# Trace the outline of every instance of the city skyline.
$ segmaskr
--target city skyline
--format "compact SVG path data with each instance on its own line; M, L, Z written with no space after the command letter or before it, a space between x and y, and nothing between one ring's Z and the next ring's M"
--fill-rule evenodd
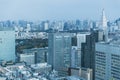
M119 18L120 11L118 11L118 9L120 6L119 4L120 2L119 0L113 1L114 0L110 0L112 1L106 0L107 1L103 0L98 1L94 0L73 0L67 1L69 0L49 0L51 1L45 0L9 0L0 0L0 7L1 11L0 16L0 20L17 20L21 19L30 20L69 20L74 19L86 19L99 20L100 18L101 12L104 7L106 14L108 20L113 20Z

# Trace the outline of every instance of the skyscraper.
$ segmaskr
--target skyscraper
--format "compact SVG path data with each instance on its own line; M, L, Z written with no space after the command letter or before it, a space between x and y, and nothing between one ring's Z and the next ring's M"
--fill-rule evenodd
M69 68L70 66L71 60L70 62L71 58L71 34L69 33L49 33L48 38L48 64L50 64L54 67L52 68L58 71L60 75L64 76L64 74L67 75L68 66Z
M76 46L72 46L71 55L71 67L77 67L78 61L78 54L77 47Z
M95 44L96 42L103 41L104 37L103 39L103 32L101 31L93 31L88 35L86 35L86 42L82 43L81 46L81 67L88 68L92 69L93 71L93 80L94 80L94 78L95 72L94 74L95 70Z
M109 44L104 42L98 42L100 43L96 43L95 49L96 51L95 56L96 54L95 59L95 80L120 80L120 47L119 42L114 42L118 44L115 44L111 42Z
M102 12L102 16L101 17L99 29L104 31L104 36L106 37L104 37L106 42L108 42L108 32L107 19L105 15L105 12L103 8Z
M6 28L4 31L4 29L0 31L0 60L7 61L13 61L14 63L15 59L15 31L10 30L6 30Z
M99 30L93 31L92 30L90 35L86 35L86 42L84 43L82 43L81 47L82 45L81 50L81 66L86 68L90 68L93 69L93 80L95 79L95 43L100 41L104 41L108 42L108 34L107 25L107 21L104 10L103 8L102 14L102 18L100 22Z
M106 30L107 28L107 20L104 9L102 11L101 21L100 22L100 26L102 30Z
M78 52L78 56L77 60L78 58L77 62L77 66L80 67L81 67L81 51L82 45L81 47L82 43L85 43L86 41L86 36L91 34L89 33L80 33L78 34L77 35L77 44Z

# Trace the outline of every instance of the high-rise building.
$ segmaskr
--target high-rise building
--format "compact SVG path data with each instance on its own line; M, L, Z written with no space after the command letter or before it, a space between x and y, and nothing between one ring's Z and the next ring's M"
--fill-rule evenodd
M77 66L80 67L81 67L81 46L82 48L81 44L86 42L86 35L90 35L90 33L81 33L77 34L77 44L78 52L78 56L77 60L78 58L77 62Z
M83 26L84 30L89 30L90 29L89 26L89 21L88 20L84 20L83 22Z
M49 28L49 23L45 22L44 25L44 30L48 30Z
M76 25L75 23L76 26L77 31L78 30L82 30L82 21L78 20L76 20Z
M82 43L81 54L81 66L87 68L93 69L93 80L95 80L95 43L100 41L104 41L108 42L108 34L107 25L107 21L104 10L102 12L102 18L100 24L101 22L99 29L100 30L95 31L91 31L91 34L86 36L86 42L84 43Z
M0 30L0 60L5 61L13 61L14 62L16 57L15 56L15 31L11 30L2 29L4 30Z
M104 9L103 8L102 13L100 24L100 29L105 30L107 29L107 20Z
M120 31L120 20L117 21L118 28Z
M95 73L95 43L101 41L103 41L104 37L103 39L104 35L103 37L103 32L101 31L92 31L90 35L86 35L86 42L81 44L81 67L88 68L92 69L93 71L93 80L94 80L94 75L95 75L94 71Z
M61 76L61 73L63 77L65 73L66 76L68 74L66 72L68 71L68 67L70 67L71 60L70 62L71 58L71 34L69 33L49 33L48 38L48 64L50 64L54 67L52 68L56 70L60 73Z
M108 42L108 32L107 19L105 15L105 12L103 8L102 12L102 16L101 17L99 29L104 31L104 33L105 37L104 37L106 42Z
M78 54L77 47L76 46L72 46L71 55L71 67L77 67L78 61Z
M108 43L102 42L100 43L96 43L96 47L95 48L96 51L95 56L96 54L95 59L95 80L120 80L120 48L119 43L116 44L112 43Z

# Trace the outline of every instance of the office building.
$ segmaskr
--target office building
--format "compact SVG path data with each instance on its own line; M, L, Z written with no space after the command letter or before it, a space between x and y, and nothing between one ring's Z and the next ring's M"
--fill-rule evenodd
M19 55L20 61L20 62L24 62L28 65L34 64L35 62L35 54L33 53L29 53L31 54L21 54Z
M92 69L93 71L93 80L94 80L94 78L95 72L94 74L95 70L95 43L100 41L104 41L104 36L102 31L93 31L89 34L91 35L86 35L86 42L81 44L81 67L88 68Z
M107 28L107 20L104 9L103 8L102 13L100 23L99 29L106 30Z
M62 80L86 80L86 79L76 76L69 76L64 79Z
M71 67L70 69L69 67L70 75L73 76L77 76L85 79L86 80L93 80L93 74L92 69L87 68L83 68L82 66L82 68L78 67Z
M49 33L48 38L48 64L50 64L54 67L52 68L58 71L58 73L59 73L63 76L68 74L67 71L68 71L68 67L70 67L71 61L71 34L69 33Z
M78 53L77 46L72 46L71 55L71 67L77 67L78 59Z
M34 53L35 57L35 63L43 63L47 62L48 56L48 47L44 47L46 48L36 48L28 49L24 49L23 52L25 54Z
M86 79L87 80L93 80L93 74L92 69L86 68L80 68L80 77L82 77Z
M15 31L11 30L10 30L2 29L4 30L0 30L0 60L3 61L11 61L15 62L15 57L16 59L15 54Z
M120 31L120 20L118 20L117 23L118 28Z
M105 38L104 36L104 38L107 43L108 41L108 31L107 20L104 9L102 10L102 14L100 22L99 29L104 31Z
M95 80L120 80L120 47L119 42L114 42L116 43L110 42L111 43L100 42L102 43L98 42L100 43L96 43L96 48L95 46L96 50L95 48L96 51L95 56L96 54L95 59L96 59L95 62Z
M48 30L49 28L49 24L50 23L46 22L44 24L44 30Z
M93 80L95 80L95 43L98 42L103 41L108 42L108 36L107 25L107 21L104 10L102 12L102 18L100 22L101 23L99 27L99 30L91 30L91 31L90 35L86 35L86 42L84 43L82 43L81 47L82 45L81 50L81 66L85 68L89 68L93 70Z
M91 33L78 33L77 36L77 43L78 53L77 52L78 56L77 60L78 58L77 62L77 66L80 67L81 67L81 46L82 48L81 44L86 42L86 35L89 35Z

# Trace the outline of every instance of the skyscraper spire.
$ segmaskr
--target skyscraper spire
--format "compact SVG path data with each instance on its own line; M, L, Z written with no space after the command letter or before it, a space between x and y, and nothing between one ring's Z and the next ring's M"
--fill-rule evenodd
M103 8L102 13L101 24L100 24L103 30L106 30L107 28L107 18L106 18L104 9Z
M100 24L99 28L103 30L105 37L105 42L108 42L108 34L107 21L107 17L106 19L104 8L102 11L101 21L100 19Z

